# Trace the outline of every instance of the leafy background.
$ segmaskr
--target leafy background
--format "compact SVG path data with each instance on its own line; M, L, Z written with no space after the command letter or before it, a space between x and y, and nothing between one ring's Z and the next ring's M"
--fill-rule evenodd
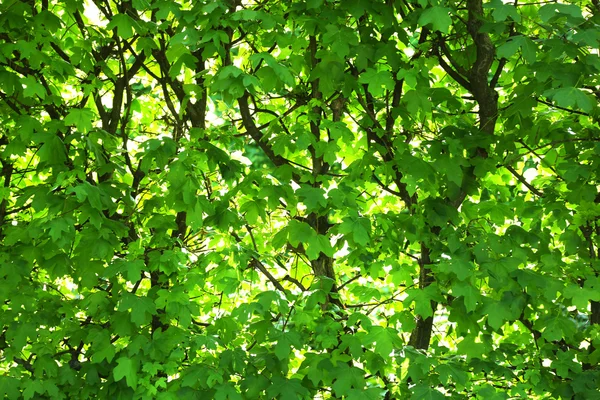
M600 318L599 75L600 6L597 1L532 2L413 0L205 1L11 0L0 3L0 299L0 395L12 399L134 398L139 399L420 399L599 398Z

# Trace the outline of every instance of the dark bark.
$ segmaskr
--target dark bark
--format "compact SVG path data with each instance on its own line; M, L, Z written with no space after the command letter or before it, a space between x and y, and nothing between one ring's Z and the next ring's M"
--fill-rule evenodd
M456 73L455 79L470 91L478 104L479 128L483 134L493 135L498 114L498 94L488 81L491 67L495 57L495 48L488 34L480 31L483 24L483 5L482 0L467 0L468 14L467 28L476 48L476 59L468 73L468 82L464 82L462 77ZM426 350L429 346L433 329L433 316L422 320L421 316L417 320L417 325L411 334L409 343L416 348ZM423 289L429 286L435 279L429 266L431 262L430 257L430 250L425 244L421 242L421 258L419 263L420 271L419 287ZM473 166L466 173L463 188L459 196L455 199L448 199L449 203L458 208L469 193L468 186L472 186L475 179ZM487 149L478 148L473 157L488 157ZM433 313L437 307L437 303L432 301L431 305ZM439 228L434 228L431 233L435 235L439 234ZM448 69L453 70L449 65ZM440 57L440 62L444 60Z
M600 324L600 302L595 301L591 301L591 305L590 322L592 324Z
M498 95L488 82L490 69L495 57L495 48L488 34L480 31L483 24L483 9L482 0L468 0L467 4L468 10L468 18L467 27L476 47L476 59L469 73L469 77L471 92L475 98L479 106L479 116L480 120L479 125L481 131L488 134L493 134L498 112Z
M2 165L2 169L1 171L4 182L4 188L9 188L13 171L13 165L5 160L1 160ZM0 203L0 238L4 237L2 232L3 228L4 220L6 216L8 203L8 200L5 196Z
M594 241L594 236L598 237L598 228L594 229L597 222L595 222L580 226L579 228L585 240L587 246L590 262L591 264L600 257L600 250ZM600 324L600 302L594 301L590 301L590 311L589 318L590 324ZM600 203L600 193L596 198L596 203ZM584 286L585 281L581 279L581 286ZM595 276L598 276L597 271Z
M415 328L411 333L409 344L418 349L427 350L429 346L433 329L433 316L424 319L418 315L417 320L417 324ZM421 243L421 256L419 260L420 277L419 278L419 288L423 289L432 284L435 280L430 267L431 263L429 248L423 243ZM434 313L437 308L437 302L431 301L432 312Z
M325 310L329 304L335 304L339 307L344 307L338 296L337 281L334 266L334 258L320 252L318 259L311 261L311 267L315 276L319 278L326 278L333 281L327 303L322 306ZM319 176L328 172L331 166L323 159L323 156L317 156L317 152L315 147L311 145L309 148L311 155L312 163L313 187L320 187ZM330 226L327 215L320 215L320 213L312 212L306 218L306 222L320 235L327 236ZM321 130L320 126L323 115L323 111L318 105L312 108L312 115L309 123L311 132L315 138L316 143L321 142ZM311 63L313 70L317 65L319 60L316 56L318 45L316 37L310 36L309 49L311 59ZM319 79L314 79L311 84L311 98L315 100L323 99L319 87ZM334 110L334 122L337 122L341 118L343 106L343 99L342 105Z

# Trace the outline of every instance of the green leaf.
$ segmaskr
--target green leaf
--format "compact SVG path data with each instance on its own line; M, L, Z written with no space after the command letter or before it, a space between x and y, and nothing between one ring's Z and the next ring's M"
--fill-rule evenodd
M92 130L93 126L93 122L95 117L93 112L90 110L85 108L81 109L75 108L68 113L64 120L65 125L70 126L76 126L77 130L83 133L86 133Z
M19 387L19 381L15 378L8 376L0 376L0 397L5 398L11 399L15 399L20 396Z
M330 240L327 236L321 235L312 235L307 242L308 246L306 250L306 254L310 260L316 260L321 252L329 257L333 257L335 251L332 246Z
M339 232L349 236L351 235L353 241L357 244L361 246L365 246L369 243L370 239L370 233L371 229L369 220L365 218L355 217L345 217L343 222L339 226Z
M73 229L72 229L74 221L70 219L64 218L57 218L49 224L50 228L49 233L52 240L56 242L63 238L63 235L67 234L67 235L71 233Z
M389 71L383 70L378 71L378 70L369 67L366 71L359 76L359 83L367 84L370 93L375 96L381 96L385 89L390 90L394 88L395 82L392 75Z
M596 302L600 301L600 293L597 289L593 289L588 287L581 287L575 284L569 284L564 292L564 297L572 299L572 304L576 306L580 310L583 312L587 312L587 310L590 300ZM586 279L586 283L588 282Z
M462 185L463 177L463 171L459 162L455 159L448 157L443 157L438 160L435 164L436 169L442 174L451 182L460 187Z
M138 364L137 360L126 357L120 357L117 361L117 366L113 370L113 374L115 381L119 381L125 378L128 386L134 389L137 389L138 377L137 372L138 368Z
M488 356L488 352L491 351L491 346L483 342L478 339L476 341L473 335L469 335L457 344L460 354L466 355L468 360L478 359L482 359Z
M466 308L467 312L473 312L477 307L477 305L480 300L481 296L480 292L476 289L470 284L466 282L455 282L452 286L452 292L454 296L458 297L462 297Z
M582 9L574 4L565 4L557 3L555 4L547 4L540 7L538 12L540 17L543 22L548 22L552 19L562 16L568 16L576 21L583 20Z
M257 53L249 57L249 59L252 63L255 68L259 63L264 60L272 72L281 82L289 87L293 88L295 85L295 79L290 70L277 61L271 54L267 53Z
M128 281L134 283L140 280L142 275L141 274L144 269L145 271L145 263L141 260L136 260L132 261L127 261L125 266L126 270L126 277Z
M552 89L544 92L544 95L552 99L558 106L565 107L574 107L572 108L580 109L585 112L590 112L593 108L593 103L586 93L580 89L573 87L564 87L566 88Z
M536 62L537 54L537 47L535 43L529 38L521 35L510 37L505 43L498 47L497 54L499 57L508 59L516 53L518 49L521 49L523 55L528 64L532 64Z
M344 396L348 395L351 389L363 390L365 383L365 373L362 369L354 367L347 367L344 363L344 367L339 367L332 373L336 378L332 386L337 396Z
M571 320L560 315L555 316L549 316L542 321L540 321L540 327L543 328L542 333L542 337L547 340L552 341L556 341L560 340L564 338L570 338L575 333L576 329L575 323Z
M521 50L524 57L528 64L534 64L537 59L537 45L531 39L527 37L523 37L521 45Z
M283 400L295 400L302 399L309 395L308 391L302 384L300 380L295 378L289 379L276 376L272 380L272 385L267 390L267 395L271 398L277 398Z
M211 89L214 93L219 93L223 95L223 98L228 104L239 98L244 94L246 88L244 82L244 75L241 69L233 65L229 65L219 70L219 72L212 82Z
M472 262L456 257L447 262L443 262L439 264L439 269L444 272L454 274L460 281L464 281L473 275L474 267Z
M96 344L94 350L95 350L92 356L92 363L99 363L103 361L101 360L106 360L107 362L111 362L116 354L116 350L107 338L105 342L99 342L102 344Z
M409 399L422 400L435 400L446 399L446 397L436 389L424 384L417 384L412 390L413 394Z
M237 391L233 385L229 383L221 384L215 386L216 391L215 396L215 400L239 400L243 399L242 395Z
M380 388L374 387L361 390L357 389L350 389L348 392L347 400L378 400L382 398L386 392L386 391Z
M492 15L496 22L502 22L506 21L509 16L513 21L517 22L521 22L521 17L515 6L511 4L507 4L500 0L493 0L488 3L484 4L484 8L493 10Z
M61 139L57 135L48 134L44 140L43 143L38 152L38 156L40 157L40 161L47 163L51 165L62 165L66 160L66 151L65 146Z
M22 90L24 88L22 86L26 78L21 79L17 74L7 71L0 70L0 88L9 96L11 96L17 92ZM39 87L33 87L26 97L31 97L39 92ZM25 81L27 82L38 83L33 79ZM45 96L45 91L43 95Z
M505 43L498 47L496 52L498 57L507 59L514 55L518 50L521 46L522 42L522 36L515 36L509 38Z
M307 208L307 212L317 211L327 206L327 201L324 190L320 188L317 188L306 185L302 185L296 192L298 195L300 200L305 204Z
M504 324L510 320L512 314L508 307L504 303L500 302L494 302L489 305L486 309L487 319L488 323L493 329L497 330L501 328Z
M36 380L32 379L24 390L23 393L23 399L28 400L34 398L35 394L41 394L45 393L44 384L43 386L43 381L39 380Z
M235 320L229 317L223 317L216 320L214 327L219 334L221 339L225 342L231 341L237 334L239 329L238 325Z
M301 222L296 220L292 220L288 225L286 231L289 238L289 241L292 246L297 247L301 243L307 243L311 241L315 238L317 234L311 226L304 222Z
M418 21L419 25L423 26L430 25L434 31L439 31L448 34L452 24L452 20L449 14L451 11L448 7L434 6L424 10L421 14Z
M491 385L487 384L483 384L478 388L477 393L478 397L481 398L496 400L505 400L509 398L507 394L503 391L499 391Z
M350 53L350 46L356 46L359 42L354 31L347 27L333 25L332 23L326 26L326 32L323 36L323 42L330 45L333 52L341 58L348 56Z
M194 365L184 370L186 371L182 378L182 384L181 382L182 387L196 387L199 385L203 385L207 381L208 375L208 370L200 365Z
M84 182L83 184L74 187L69 191L75 193L78 201L82 202L87 200L90 204L95 210L102 211L104 208L103 204L101 200L101 193L98 187L92 185L88 182Z
M156 307L153 301L146 297L141 297L125 293L122 299L119 307L119 311L129 311L131 314L131 321L140 326L150 322L151 316L156 314Z
M405 301L405 304L410 304L414 302L415 306L415 313L420 316L424 318L429 317L433 315L433 311L431 305L431 301L440 301L441 299L439 294L438 289L435 285L431 285L427 287L422 289L417 288L409 289L406 292L408 296Z
M401 348L404 344L398 335L398 332L393 329L379 326L373 326L368 331L368 333L363 342L365 344L375 344L375 349L376 353L385 356L389 355L395 349Z
M133 27L135 23L133 19L129 15L125 14L118 14L113 16L107 26L107 29L116 29L117 34L124 40L130 39L133 35Z
M20 79L20 82L23 87L23 95L26 97L35 98L37 95L40 99L44 100L46 96L46 91L43 85L38 82L35 77L31 76L27 76Z
M256 224L259 217L266 219L265 209L267 205L266 201L260 199L258 200L252 200L245 203L240 207L240 212L245 214L246 220L251 224Z
M426 92L425 94L422 90L409 90L403 97L402 101L406 106L408 111L412 114L416 114L420 111L427 113L431 112L431 102L428 97Z
M436 372L440 375L440 378L444 384L455 383L460 385L464 387L467 383L469 377L467 373L458 363L449 362L444 364L441 364L435 367Z
M292 347L301 348L302 344L300 340L300 335L295 332L285 332L278 337L276 346L275 347L275 353L277 357L281 360L287 359L291 353Z

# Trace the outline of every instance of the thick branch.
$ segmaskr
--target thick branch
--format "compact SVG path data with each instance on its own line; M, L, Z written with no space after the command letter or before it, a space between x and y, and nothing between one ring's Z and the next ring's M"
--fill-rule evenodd
M409 344L418 349L427 350L429 346L433 328L433 316L423 319L420 315L417 318L417 324L415 328L411 333ZM419 283L419 287L422 289L426 288L434 282L434 278L430 266L431 265L430 252L429 248L422 242L421 245L421 257L419 261L420 272ZM432 300L430 304L432 311L435 312L438 303Z
M243 96L238 99L239 106L243 124L245 129L252 138L259 146L271 161L277 166L289 165L288 161L283 157L275 154L273 150L267 141L263 139L262 133L256 126L249 109L248 101L249 93L245 92ZM296 172L292 175L295 182L300 182L300 177Z
M479 105L480 128L484 133L493 134L498 111L497 104L498 95L490 86L488 82L489 71L495 57L495 48L488 34L480 31L483 24L483 9L482 0L467 0L468 14L468 18L467 27L476 47L476 59L469 73L469 79L471 86L471 92L475 98Z

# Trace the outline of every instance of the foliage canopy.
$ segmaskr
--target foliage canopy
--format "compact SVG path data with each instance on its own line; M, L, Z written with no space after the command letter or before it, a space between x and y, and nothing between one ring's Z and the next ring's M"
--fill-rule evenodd
M0 299L0 395L12 399L314 399L503 399L514 398L597 399L600 382L600 182L600 81L600 4L596 1L531 2L422 0L192 1L154 0L8 0L0 3Z

